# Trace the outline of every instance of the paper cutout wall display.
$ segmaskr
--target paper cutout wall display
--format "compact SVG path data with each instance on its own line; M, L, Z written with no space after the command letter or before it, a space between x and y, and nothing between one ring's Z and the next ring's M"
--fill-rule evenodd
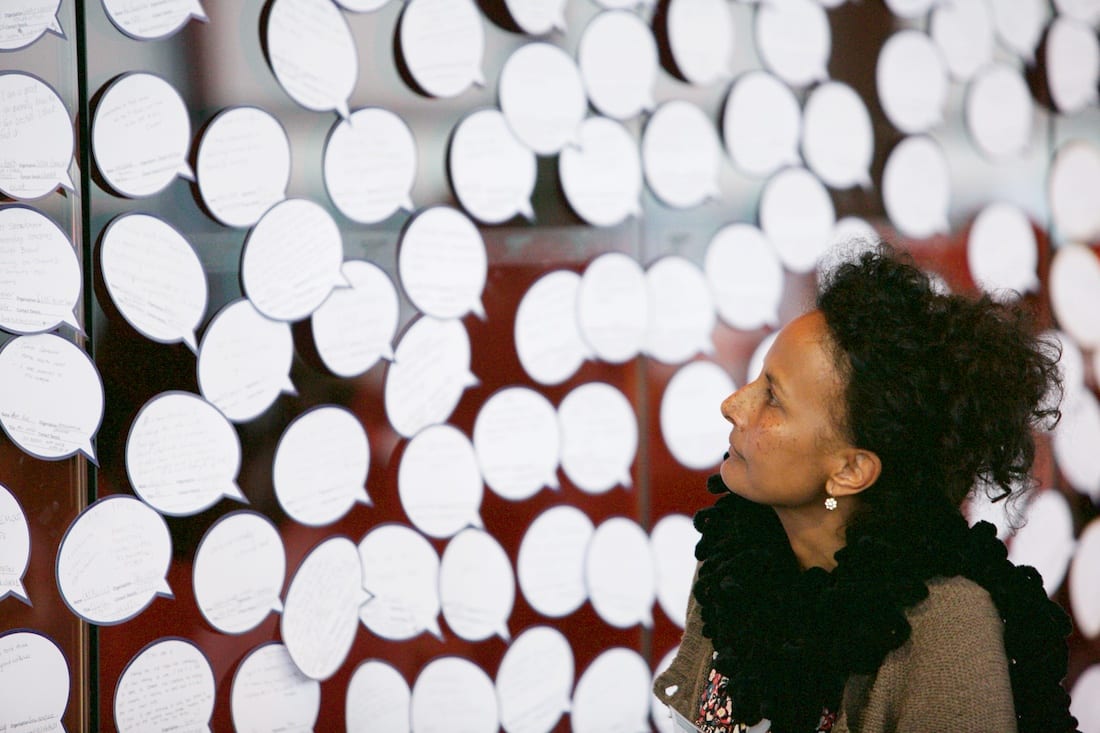
M157 596L173 596L165 578L171 559L171 540L165 520L153 509L137 499L123 495L111 495L86 507L68 528L58 551L56 570L58 586L64 601L72 611L89 623L112 625L126 621L142 612Z
M0 184L0 193L21 200L37 199L55 191L59 186L70 191L76 187L69 173L75 146L74 130L68 112L59 95L50 85L34 76L16 72L1 72L0 77Z
M1050 8L1046 0L988 0L996 34L1002 44L1017 56L1030 63L1034 61L1036 48L1041 39L1050 15Z
M977 74L968 88L965 113L968 130L979 148L994 160L1022 153L1030 142L1034 112L1030 92L1021 74L1014 69L1002 64L994 64L987 67Z
M0 634L0 707L3 711L3 722L13 730L65 730L61 719L67 707L71 682L67 661L57 643L47 636L35 631L15 630Z
M13 204L0 209L0 260L3 264L0 278L0 327L9 332L26 334L51 330L62 322L82 331L76 309L80 298L82 277L79 262L72 244L63 230L49 218L32 208Z
M684 628L686 621L686 610L691 590L696 562L693 550L701 535L694 528L691 517L680 514L669 514L658 521L651 533L650 542L656 577L657 600L663 612L680 628Z
M213 671L204 653L192 643L183 639L169 638L150 643L128 662L119 680L114 697L114 716L119 733L146 731L151 728L208 731L215 700L215 681Z
M736 387L732 380L719 365L705 361L695 361L681 368L668 383L660 405L660 422L663 438L670 451L679 463L689 468L700 470L716 466L727 448L728 423L724 420L717 407Z
M948 70L954 79L964 81L970 79L984 66L993 60L995 37L992 14L987 0L953 0L953 2L938 4L932 12L929 32L942 54Z
M500 497L513 501L527 500L544 487L559 489L556 473L560 454L560 438L556 410L546 397L527 387L509 387L496 392L481 407L473 427L473 443L484 482Z
M730 76L735 39L734 34L735 25L729 4L721 0L671 0L668 5L664 31L667 35L669 50L679 76L690 83L701 86L709 85Z
M57 15L60 8L61 0L10 0L4 17L0 19L0 51L8 51L24 48L34 43L48 31L64 38L65 36Z
M1074 685L1071 694L1070 712L1077 720L1078 725L1082 731L1090 731L1100 729L1100 710L1095 704L1096 699L1100 696L1100 664L1094 664L1081 673Z
M834 206L827 190L815 176L804 168L792 167L779 172L768 181L761 194L758 213L761 230L773 245L781 261L788 270L798 273L810 272L828 248L836 221Z
M987 206L979 213L971 227L967 242L967 259L970 272L975 282L984 290L995 294L999 291L1010 290L1020 294L1038 290L1040 286L1037 274L1039 252L1034 230L1025 213L1013 204L995 203Z
M647 664L637 652L623 647L614 647L603 652L589 665L581 676L574 692L571 716L571 730L575 733L598 733L611 730L630 731L648 730L650 672Z
M136 331L159 343L184 343L193 351L198 352L196 333L207 308L208 288L203 266L191 245L178 230L155 216L144 214L125 214L112 221L104 231L100 252L101 271L106 288L119 312Z
M29 604L30 600L23 582L28 565L30 553L30 542L29 529L24 511L15 496L4 486L0 484L0 601L12 595Z
M1053 595L1063 581L1076 546L1074 535L1072 512L1064 497L1057 490L1049 489L1038 492L1031 500L1025 511L1025 523L1013 538L1009 548L1009 560L1018 565L1031 565L1042 575L1044 588L1048 595Z
M596 4L603 8L611 10L632 9L643 5L652 4L651 0L596 0Z
M396 114L382 108L366 108L354 111L348 119L337 121L330 132L325 146L323 169L326 190L336 206L345 216L359 223L374 223L383 221L399 210L413 210L410 194L416 177L417 161L416 143L408 124Z
M346 408L323 404L306 412L294 419L280 437L273 464L273 480L276 497L284 511L298 522L311 526L326 526L344 517L356 503L371 505L365 486L370 464L370 448L366 432L358 418Z
M1053 21L1047 31L1045 47L1046 51L1046 78L1051 97L1057 109L1064 113L1070 114L1097 104L1100 79L1100 42L1093 27L1066 17L1059 17Z
M127 73L108 84L95 108L91 131L92 147L97 166L107 184L117 193L129 197L149 197L163 190L178 176L193 181L194 175L187 161L191 138L191 124L186 104L174 87L162 78L148 73Z
M542 615L558 618L571 614L581 606L588 596L584 580L584 563L588 545L594 532L594 525L584 512L572 506L556 506L545 511L534 520L523 537L517 558L517 574L521 590L528 603Z
M536 382L546 385L560 384L574 375L586 358L592 358L591 350L581 337L576 315L576 302L581 280L579 275L571 271L559 270L544 275L531 286L520 301L515 317L514 336L516 351L525 372Z
M231 714L235 728L239 730L270 731L312 731L320 710L320 684L302 674L295 665L284 645L272 642L259 646L248 654L238 667L232 682L231 697Z
M505 0L505 7L513 22L526 34L538 36L547 34L554 30L565 32L567 27L564 12L568 0L551 0L547 2L543 0Z
M899 232L908 237L918 239L949 230L947 215L950 199L950 176L947 160L941 147L931 138L918 136L904 139L890 153L885 165L882 180L883 199L887 214Z
M1062 405L1062 418L1054 429L1053 450L1057 466L1070 485L1080 492L1091 496L1094 500L1100 497L1100 457L1096 452L1096 446L1100 440L1100 404L1091 392L1081 389L1074 393L1067 392Z
M359 543L358 548L363 574L363 585L373 597L359 609L359 619L372 633L383 638L400 641L411 639L426 631L439 638L443 639L437 618L440 612L439 585L439 557L429 541L406 525L386 524L373 528Z
M12 441L27 454L47 460L61 460L79 452L95 462L96 456L92 441L103 417L104 391L98 372L87 354L71 342L52 334L15 337L0 349L0 383L5 385L4 395L0 400L0 426Z
M436 658L422 669L413 686L411 698L411 718L412 730L425 733L443 733L454 730L456 721L462 721L462 730L468 733L495 733L499 728L499 722L495 689L492 681L482 669L469 660L453 656Z
M388 365L384 390L385 410L391 425L402 436L411 437L427 426L444 422L449 418L467 388L479 383L470 370L470 339L460 320L442 321L428 317L422 317L412 323L402 336L396 350L393 363Z
M924 33L914 30L902 30L891 36L880 50L876 67L876 89L879 101L886 116L893 125L903 132L909 134L924 132L941 123L948 93L948 81L946 64L936 44Z
M637 356L640 352L645 340L650 308L645 273L633 257L617 252L611 252L597 257L588 264L582 277L577 297L577 318L581 335L600 359L612 363L623 363Z
M506 733L549 733L569 709L574 679L574 657L567 638L558 630L545 626L536 626L528 629L516 638L505 653L497 673L496 689L500 713L501 725Z
M259 312L271 319L283 321L296 321L311 315L329 295L334 287L345 287L349 284L342 278L343 248L340 230L327 210L315 203L304 199L290 199L278 203L266 212L247 237L242 255L240 273L244 292Z
M568 143L575 143L579 133L579 127L587 112L587 99L580 73L573 59L560 48L549 43L539 42L522 45L506 60L501 70L498 89L499 105L511 129L518 139L537 154L545 156L557 153Z
M438 319L458 318L472 312L482 319L486 317L480 299L486 281L488 264L484 242L476 226L461 212L447 206L436 206L420 212L411 219L402 233L398 254L398 270L403 288L415 306L423 312Z
M847 188L857 185L868 188L872 185L870 170L874 149L874 132L870 116L862 99L851 87L840 82L829 82L814 88L806 102L801 149L808 166L825 183L834 188Z
M225 306L208 324L201 343L197 363L198 384L203 397L234 422L248 421L265 411L281 392L296 393L288 376L293 357L293 340L289 325L265 318L248 300L240 299Z
M508 619L513 609L515 597L515 579L509 558L497 540L482 529L468 528L457 534L448 544L442 555L439 574L439 590L442 613L449 627L458 636L468 641L481 641L496 635L509 642Z
M643 169L648 186L660 200L670 207L684 209L696 206L718 195L718 177L720 161L719 143L714 125L697 106L683 100L673 100L662 104L651 116L645 126L641 144Z
M724 103L722 119L722 130L725 147L733 163L742 171L750 175L762 177L771 175L782 167L799 163L798 142L801 134L802 112L799 103L788 85L768 72L756 70L744 73L735 81Z
M1051 166L1047 186L1047 198L1056 231L1063 239L1081 242L1090 242L1100 237L1100 212L1089 192L1096 190L1095 186L1100 186L1100 147L1093 143L1079 139L1069 141L1060 147Z
M1086 638L1092 639L1100 635L1100 589L1095 582L1095 578L1100 574L1100 523L1094 519L1085 527L1080 536L1074 558L1069 570L1069 596L1075 624Z
M381 359L392 360L394 356L392 344L399 320L399 306L397 292L388 275L375 264L360 260L348 260L341 266L341 274L351 287L335 289L311 317L312 334L317 351L324 365L337 376L354 377L364 373Z
M1085 24L1095 26L1100 25L1100 4L1095 0L1054 0L1054 5L1060 14Z
M479 514L483 493L483 486L473 446L465 435L453 426L440 424L429 426L414 436L405 449L398 471L398 489L402 507L411 521L419 530L433 538L450 538L466 526L483 527Z
M640 200L643 184L641 163L638 145L631 133L620 123L601 117L590 117L581 124L578 146L562 150L559 160L559 172L562 188L571 207L582 219L594 226L615 226L630 216L641 216Z
M1049 277L1049 286L1052 310L1062 330L1069 334L1077 344L1086 349L1092 349L1100 346L1100 268L1100 258L1090 249L1082 245L1069 244L1055 250Z
M586 27L577 47L577 63L589 99L594 108L606 116L622 120L630 119L654 106L653 90L658 70L658 49L652 31L637 14L627 11L605 11L594 17Z
M714 347L711 336L717 320L715 305L704 274L692 261L680 256L667 256L655 261L646 272L650 315L643 352L663 362L671 364L682 363L700 353L713 353Z
M457 96L474 84L481 86L485 83L481 67L483 59L485 42L481 14L472 0L411 0L406 3L399 20L397 47L401 59L418 90L433 97L449 98Z
M654 694L650 693L651 720L657 733L677 733L676 724L670 713L668 706ZM654 669L653 676L653 682L662 673L669 668L679 649L678 645L663 656Z
M755 18L755 34L758 51L765 67L792 86L800 87L829 78L827 66L831 53L831 30L826 12L822 6L813 0L769 0L759 6Z
M297 103L310 110L321 111L335 110L343 119L349 116L348 101L358 78L359 61L355 43L346 20L331 0L275 0L270 6L266 29L266 54L274 75L286 93Z
M301 563L287 590L280 628L281 636L294 663L303 674L312 679L323 681L332 676L343 664L350 649L359 624L358 609L370 599L362 584L362 572L356 545L345 537L330 537L315 547Z
M637 450L638 438L637 420L632 405L619 390L607 383L596 382L581 385L571 391L560 404L558 414L562 440L562 466L569 480L584 492L594 494L604 493L619 484L628 489L632 484L630 470Z
M289 181L291 156L289 139L285 130L276 118L265 111L254 107L241 106L224 109L216 115L204 131L197 147L197 184L204 205L221 224L234 227L249 227L257 223L265 211L284 199Z
M171 36L183 27L192 18L205 22L207 17L199 0L101 0L108 17L115 26L126 35L139 40L155 40Z
M448 174L451 187L462 206L472 217L489 224L500 224L520 213L530 221L535 217L531 202L537 175L536 155L515 137L501 112L495 109L482 109L469 114L454 129L448 149Z
M892 13L900 17L907 18L918 18L928 12L939 0L885 0L885 3Z
M371 730L388 731L410 731L411 690L405 678L392 665L380 660L367 660L357 668L348 685L345 707L345 720L348 731L366 733Z
M585 562L585 580L593 607L605 622L618 628L628 628L637 624L652 627L652 607L656 599L656 575L648 537L638 523L624 517L612 517L597 527L588 546Z
M1082 351L1066 333L1051 328L1041 334L1042 338L1056 348L1059 355L1057 365L1062 381L1062 388L1065 395L1048 395L1047 400L1055 400L1063 396L1067 401L1071 401L1086 388L1086 369L1084 357Z
M372 12L385 6L391 0L336 0L337 4L341 7L352 12L361 13Z
M759 343L754 351L746 370L746 384L750 383L758 378L763 369L763 364L766 357L778 335L778 331L770 334Z

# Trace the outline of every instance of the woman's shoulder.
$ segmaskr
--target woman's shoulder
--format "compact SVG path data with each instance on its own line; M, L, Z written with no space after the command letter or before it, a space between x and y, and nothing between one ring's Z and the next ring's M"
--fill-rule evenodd
M989 592L973 580L960 576L940 577L927 580L928 594L926 599L909 609L906 615L912 629L910 643L916 652L947 652L951 655L981 653L1004 658L1003 621ZM940 647L946 645L945 650L931 650L922 648L930 644Z

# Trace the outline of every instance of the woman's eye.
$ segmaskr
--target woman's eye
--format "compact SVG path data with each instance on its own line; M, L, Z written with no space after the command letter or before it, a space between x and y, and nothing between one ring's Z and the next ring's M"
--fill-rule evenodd
M766 390L767 403L774 406L778 406L778 401L771 387L767 387Z

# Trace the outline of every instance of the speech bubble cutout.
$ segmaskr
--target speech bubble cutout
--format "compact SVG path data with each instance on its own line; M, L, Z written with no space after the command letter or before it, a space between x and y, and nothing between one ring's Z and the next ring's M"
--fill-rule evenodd
M196 169L198 189L204 204L220 223L233 227L249 227L255 224L268 209L285 198L290 176L291 153L287 133L277 119L265 111L254 107L241 106L222 110L211 121L198 144Z
M24 511L15 496L4 486L0 484L0 600L12 595L29 604L30 600L23 582L30 555L30 542L29 529Z
M342 377L354 377L363 374L381 359L392 360L394 356L392 345L399 319L399 306L397 292L388 275L375 264L360 260L348 260L341 266L341 274L351 287L336 289L312 315L311 323L314 342L321 359L330 372Z
M359 665L348 684L345 707L345 718L348 731L410 731L411 689L402 674L389 664L380 660L368 660Z
M409 527L397 524L386 524L372 529L361 541L358 546L363 575L363 585L373 597L359 609L359 619L373 633L383 638L399 641L412 639L426 630L442 640L442 635L437 618L440 612L439 587L439 557L429 541Z
M68 664L61 649L50 637L35 631L14 630L0 635L0 707L3 711L4 724L14 730L65 730L61 719L67 707L71 682Z
M885 0L885 4L893 14L903 18L917 18L927 13L939 0Z
M980 150L992 159L997 160L1020 154L1026 149L1031 137L1034 113L1030 92L1021 74L1013 68L1003 64L995 64L987 67L977 74L968 88L965 106L966 123L972 137Z
M682 514L670 514L660 519L651 531L650 542L656 577L657 600L664 613L680 628L684 628L686 623L686 611L690 595L696 562L694 549L700 538L699 532L695 529L691 518Z
M607 623L618 628L628 628L639 623L646 627L652 627L652 607L656 597L656 574L648 537L642 528L634 521L623 517L612 517L597 527L589 544L585 562L585 578L592 604L599 616Z
M715 126L697 106L683 100L674 100L661 104L649 119L644 130L641 144L643 169L647 183L655 195L669 207L684 209L694 207L717 195L720 158L719 147Z
M1057 490L1049 489L1040 492L1029 502L1025 511L1026 524L1014 535L1009 548L1009 560L1015 564L1032 566L1042 575L1044 588L1050 597L1061 585L1076 547L1074 535L1072 513L1067 501Z
M587 99L580 73L573 59L562 49L549 43L539 42L524 45L515 50L505 62L501 71L498 89L499 106L516 138L537 154L544 156L556 154L567 144L576 141L579 127L587 112Z
M1039 43L1050 16L1049 3L1045 0L988 0L996 34L1003 44L1017 56L1028 62L1034 62L1035 50Z
M451 187L462 206L472 216L480 221L491 224L503 223L518 213L532 220L534 216L531 200L537 175L536 155L517 139L509 127L502 113L495 109L482 109L469 114L455 127L448 149L448 174Z
M560 439L556 410L546 397L527 387L509 387L494 393L481 407L473 427L473 445L485 483L499 496L514 502L532 498L542 487L559 488L556 473L560 455Z
M1066 333L1053 329L1048 329L1041 334L1041 338L1050 345L1059 355L1057 366L1062 382L1062 388L1065 394L1056 393L1047 395L1046 399L1056 402L1063 397L1072 401L1076 395L1086 388L1086 366L1083 352Z
M729 4L723 0L671 0L668 6L666 19L669 48L677 70L686 81L697 86L706 86L730 76L733 50L735 44L734 31L735 25Z
M559 384L572 377L591 351L582 338L577 321L577 298L581 280L579 275L571 271L559 270L544 275L530 287L521 300L516 313L514 329L514 339L519 360L528 376L540 384L549 385Z
M773 332L767 336L759 343L754 351L747 368L746 384L756 380L763 370L763 363L766 356L778 335L778 332Z
M709 288L714 298L718 315L727 324L740 330L753 330L765 325L776 327L779 322L778 308L783 295L784 279L782 264L773 244L757 227L748 224L736 223L724 227L715 234L708 246L704 262L704 269Z
M564 12L567 0L551 0L547 2L543 0L505 0L505 6L514 23L526 34L537 36L547 34L554 30L565 31L566 27Z
M674 719L668 705L659 699L656 695L651 693L650 698L650 717L656 733L677 733ZM664 655L654 669L652 680L654 684L658 676L670 667L679 650L679 644Z
M431 97L448 98L457 96L474 84L480 86L485 84L481 66L485 49L485 40L480 11L471 0L411 0L406 3L399 20L398 39L401 58L417 86Z
M1100 406L1092 392L1082 389L1074 393L1068 392L1062 406L1062 418L1054 429L1053 446L1055 461L1061 473L1070 485L1080 492L1089 495L1095 500L1100 497L1100 458L1095 449L1100 439Z
M617 485L632 486L630 471L638 446L638 429L633 407L619 390L606 383L594 382L581 385L571 391L560 404L558 413L560 432L562 439L562 466L570 481L587 493L594 494L604 493Z
M589 263L582 277L577 296L577 320L581 335L600 359L612 363L623 363L637 356L640 352L645 340L650 309L649 296L645 274L635 259L622 253L610 252L599 256Z
M595 529L591 521L583 511L572 506L556 506L545 511L533 521L522 539L517 558L517 575L523 595L534 609L545 616L560 618L571 614L581 606L588 596L584 580L584 565L587 548Z
M365 488L370 462L370 448L366 432L358 418L348 410L338 406L324 405L309 410L293 420L280 437L273 464L273 480L276 497L286 513L300 523L317 527L329 525L344 517L356 503L371 505Z
M886 211L893 224L903 235L915 239L920 239L950 230L947 215L950 199L950 177L947 160L940 146L930 138L923 136L908 137L896 146L887 159L882 178L883 197Z
M649 26L635 13L622 10L600 12L586 27L577 47L577 64L590 102L598 112L615 119L627 120L654 106L653 90L658 71L659 57L657 43Z
M240 299L225 306L212 320L203 336L197 362L197 379L203 396L233 422L243 422L258 416L272 404L280 392L296 393L288 375L293 355L293 340L289 325L265 318L248 300Z
M686 258L678 256L666 256L656 261L645 271L650 305L650 315L644 347L644 352L662 362L670 364L682 363L699 353L712 353L714 349L711 335L717 320L715 305L705 276L698 266Z
M1100 635L1100 587L1095 582L1095 578L1100 576L1100 522L1094 519L1085 527L1080 536L1074 558L1069 570L1069 589L1070 603L1076 624L1086 638L1093 639Z
M1100 726L1100 709L1095 705L1095 701L1100 697L1100 664L1094 664L1082 672L1073 686L1071 694L1070 713L1077 719L1077 723L1081 730L1086 731L1097 730Z
M549 733L570 708L570 700L574 679L574 655L566 637L556 629L545 626L536 626L528 629L515 639L503 656L496 678L496 690L502 727L506 733Z
M294 101L308 109L318 111L335 110L343 119L349 116L348 100L358 79L359 60L355 43L347 22L334 3L329 0L275 0L270 7L266 30L266 50L269 62L279 84Z
M1100 4L1093 0L1054 0L1054 6L1061 15L1069 17L1082 23L1094 26L1100 24Z
M60 25L57 15L60 8L61 0L9 0L5 14L0 20L0 52L21 49L32 44L48 31L65 38L64 32Z
M15 72L0 73L0 180L0 193L22 200L36 199L51 193L59 187L74 191L75 185L68 173L75 147L73 126L65 106L57 92L48 84L32 75Z
M26 453L47 460L59 460L80 453L95 461L95 451L91 442L102 420L104 407L104 389L99 375L89 356L71 342L52 334L15 337L0 349L0 383L5 385L5 396L0 408L0 425L12 441Z
M594 226L615 226L630 216L641 216L640 200L643 183L641 161L637 143L631 133L620 123L603 117L594 116L587 119L581 124L578 146L563 149L559 157L559 174L562 188L571 207L582 219Z
M879 240L879 235L875 228L864 219L856 216L847 216L837 221L833 229L829 249L818 262L817 266L819 281L822 275L827 274L843 262L856 256L860 253L872 249Z
M146 731L151 724L164 729L179 729L208 731L215 700L215 679L210 663L202 651L192 643L183 639L169 638L156 641L146 646L128 663L119 680L114 697L114 716L119 733Z
M96 107L92 124L92 146L96 163L106 182L117 192L127 197L148 197L162 191L178 176L191 180L195 177L186 160L191 140L191 125L186 105L177 90L164 79L150 73L128 73L109 83Z
M337 0L337 4L341 7L352 12L361 13L372 12L381 8L387 4L390 0Z
M300 564L287 591L280 626L281 636L293 661L301 672L312 679L323 681L332 676L346 660L359 624L358 610L370 597L362 586L362 572L356 545L345 537L330 537L315 547Z
M1096 104L1098 99L1098 83L1100 79L1100 42L1093 27L1066 17L1059 17L1053 21L1047 32L1046 43L1046 68L1047 84L1054 104L1062 113L1071 114Z
M857 185L867 188L871 186L870 168L874 150L874 133L869 113L861 97L848 85L838 82L828 82L814 89L807 100L804 115L804 123L801 149L809 168L829 186L835 188L848 188Z
M601 653L588 667L581 676L574 691L571 715L571 730L575 733L604 733L611 730L626 731L648 731L650 673L647 663L636 651L621 647L614 647Z
M924 132L941 122L948 92L948 81L946 65L937 46L926 34L915 30L903 30L891 36L880 50L876 67L876 89L880 103L886 116L895 127L907 134Z
M742 172L759 177L769 176L784 166L799 163L798 143L802 127L802 110L790 87L777 77L765 71L749 71L736 79L725 100L722 119L722 128L725 147L732 161Z
M408 124L394 113L379 107L356 110L348 119L338 121L331 130L325 145L323 171L326 190L336 206L345 216L359 223L375 223L383 221L401 209L413 210L410 194L416 176L417 160L416 143Z
M239 634L255 629L272 611L282 612L280 596L286 573L286 558L284 545L276 527L266 516L253 511L238 511L223 516L207 530L196 550L193 571L193 584L196 602L203 616L212 627L224 633Z
M774 246L781 261L788 270L797 273L806 273L812 271L831 243L831 235L836 222L834 206L828 192L818 178L804 168L792 167L779 172L767 182L761 194L758 215L761 229Z
M727 448L729 426L716 407L736 388L732 380L719 365L704 361L695 361L681 368L668 383L660 405L660 422L663 438L670 451L679 463L691 469L700 470L716 466Z
M764 66L792 86L802 87L828 78L827 66L832 48L831 30L825 9L813 0L769 0L757 9L755 20L755 34L757 46Z
M413 687L411 698L411 718L412 730L425 733L441 733L455 730L455 721L461 721L461 729L466 733L494 733L500 729L494 684L487 674L472 661L454 656L436 658L421 670Z
M172 35L182 28L192 17L205 22L207 18L199 0L103 0L103 5L111 22L121 31L130 37L140 40L158 40Z
M231 715L236 730L289 731L312 731L320 710L320 683L301 674L283 644L269 642L251 651L240 664L233 678L231 693Z
M1091 194L1100 184L1100 148L1094 143L1078 139L1069 142L1060 147L1052 163L1047 186L1047 197L1055 227L1063 239L1078 242L1090 242L1100 236L1100 208L1095 206L1095 199Z
M435 424L427 427L413 437L403 453L398 471L398 490L402 506L406 514L418 529L431 537L448 538L467 526L482 527L479 511L483 494L483 486L473 445L461 431L451 425Z
M472 221L456 209L444 206L437 206L425 210L414 216L403 231L398 252L398 270L403 288L415 306L423 312L438 319L458 318L472 312L484 320L485 314L480 300L487 276L488 262L483 239Z
M84 510L68 528L59 548L56 570L58 586L64 600L71 610L86 621L101 625L114 625L129 620L145 609L157 595L171 597L172 593L165 578L171 559L171 539L167 525L161 515L138 499L123 495L113 495L99 500Z
M159 218L145 214L126 214L113 220L104 232L100 254L103 279L112 300L125 319L139 332L160 343L182 342L197 353L198 347L195 333L207 308L208 286L202 265L193 248L180 232Z
M967 259L971 276L983 290L995 294L999 291L1010 290L1020 294L1038 289L1040 285L1037 275L1038 257L1038 246L1033 228L1025 213L1018 207L1005 203L994 203L984 208L975 219L969 233L967 244Z
M515 578L508 556L497 540L482 529L468 528L457 534L448 544L441 558L439 580L439 590L442 612L447 624L459 637L469 641L481 641L496 635L507 641L511 639L507 623L515 602Z
M943 55L948 71L955 80L968 81L984 66L993 61L995 45L995 35L992 14L987 0L953 0L952 2L939 4L932 10L929 33Z
M25 334L51 330L61 323L66 323L78 330L82 330L75 310L80 298L82 277L76 253L68 237L58 225L35 209L14 204L0 210L0 294L0 327L10 332Z

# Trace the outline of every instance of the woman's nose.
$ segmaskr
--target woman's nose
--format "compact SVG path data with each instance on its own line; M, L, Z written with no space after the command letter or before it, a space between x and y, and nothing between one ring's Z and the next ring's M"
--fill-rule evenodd
M739 427L740 415L738 401L738 396L739 392L733 392L721 402L721 412L724 418L736 427Z

